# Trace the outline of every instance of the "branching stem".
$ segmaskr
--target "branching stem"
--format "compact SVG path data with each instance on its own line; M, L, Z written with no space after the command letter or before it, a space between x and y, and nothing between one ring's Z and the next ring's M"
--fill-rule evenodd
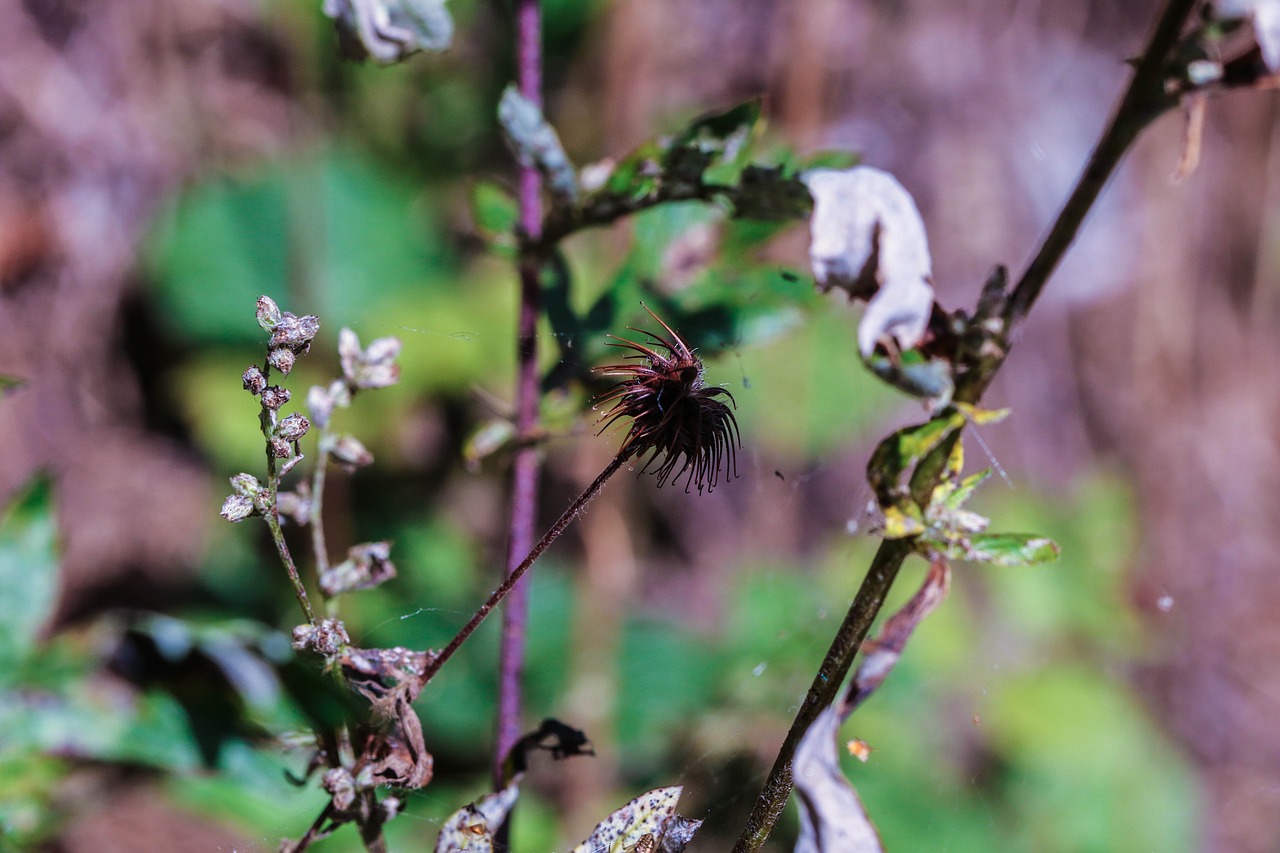
M1165 111L1176 105L1176 99L1165 92L1164 82L1170 55L1195 5L1195 0L1168 0L1127 89L1077 183L1031 263L1020 278L1004 310L1006 334L1026 316L1078 232L1106 182L1141 131ZM797 745L818 714L834 700L906 557L912 550L909 542L902 540L883 540L864 580L821 665L787 735L740 838L733 849L735 853L754 853L760 849L783 811L792 787L792 763ZM977 403L1007 356L1007 346L1003 355L962 378L956 394L957 401ZM920 477L912 479L912 493L932 493L952 443L948 440L919 464Z

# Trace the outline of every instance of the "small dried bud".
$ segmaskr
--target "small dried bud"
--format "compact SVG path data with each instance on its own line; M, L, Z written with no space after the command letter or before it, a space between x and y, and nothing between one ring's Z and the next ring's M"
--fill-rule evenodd
M335 380L326 388L312 386L308 394L307 404L312 416L312 421L323 428L328 426L334 407L349 407L351 398L349 388L343 380Z
M290 442L296 442L304 436L310 427L310 423L304 415L295 412L285 417L277 424L276 433L278 437Z
M236 495L248 497L252 498L262 491L262 487L257 478L247 473L240 473L230 478L230 483Z
M300 526L304 526L310 523L312 506L307 483L305 481L298 484L297 490L280 492L277 497L277 509L280 515L291 519Z
M284 312L274 328L270 342L270 347L289 347L296 352L303 351L315 337L319 330L320 325L318 317L312 315L296 316L290 312Z
M261 328L266 331L272 331L281 319L280 309L272 299L264 295L259 297L257 301L256 314L257 320Z
M383 814L383 822L387 822L395 818L400 812L403 805L400 799L394 796L387 796L378 804Z
M239 494L227 497L221 509L220 514L224 519L234 523L238 523L257 514L253 499Z
M280 386L270 386L263 391L261 397L262 405L271 410L278 410L289 401L291 394L288 390Z
M355 779L345 767L337 767L329 770L323 775L322 786L325 791L331 795L333 805L339 812L349 810L354 803L357 791Z
M336 463L349 472L371 464L374 458L361 442L351 435L343 435L338 437L329 449L330 458Z
M279 437L273 437L268 442L268 447L271 454L274 458L280 459L284 459L289 457L291 453L291 447L289 442Z
M339 654L351 641L343 623L336 619L325 619L314 625L306 624L295 627L292 633L292 646L299 651L310 651L328 657Z
M395 566L390 560L390 541L380 541L360 544L349 549L347 560L325 571L319 579L319 586L324 595L331 598L342 593L375 587L396 576Z
M268 356L268 362L272 368L276 369L283 375L287 376L292 370L295 363L296 357L292 349L285 347L278 347L270 350Z
M399 377L399 366L394 363L400 352L402 344L396 337L377 338L362 350L357 336L351 329L343 328L339 334L339 354L344 376L351 387L369 389L387 387L396 383Z
M261 370L254 364L246 370L242 375L243 387L255 396L259 395L266 387L267 380Z

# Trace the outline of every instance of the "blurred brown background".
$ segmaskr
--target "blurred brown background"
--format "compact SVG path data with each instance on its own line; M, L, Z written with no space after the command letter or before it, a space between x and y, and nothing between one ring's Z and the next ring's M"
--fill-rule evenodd
M1280 532L1277 359L1280 186L1275 96L1250 92L1210 102L1201 166L1181 184L1171 181L1183 140L1180 120L1166 116L1132 152L1024 331L990 402L1014 407L1015 417L984 434L1000 463L1026 490L1070 495L1086 468L1119 471L1131 490L1139 545L1122 581L1144 630L1143 651L1122 667L1158 723L1195 765L1203 809L1194 850L1264 853L1280 845ZM28 382L0 404L0 492L9 495L39 469L55 473L64 550L59 624L113 605L168 607L200 563L221 488L166 396L165 361L186 343L165 332L140 272L139 255L157 212L189 181L252 164L325 134L341 114L311 51L324 51L324 25L306 4L241 0L0 0L0 373ZM915 194L929 229L941 302L969 305L992 264L1025 262L1062 201L1127 78L1126 56L1138 49L1159 5L1148 2L782 0L584 4L581 40L552 58L548 110L579 163L622 154L678 117L764 92L772 129L798 149L847 148L894 174ZM863 454L873 433L815 465L786 502L766 490L665 510L670 552L705 570L692 585L721 583L745 554L767 553L781 560L811 548L808 530L840 527L855 507ZM584 593L605 609L636 589L618 560L640 573L654 571L626 532L627 492L605 498L581 532L583 565L613 567ZM458 63L498 62L506 11L500 4L459 4ZM580 460L558 458L552 484L588 480L605 456L584 450ZM606 762L569 771L565 781L584 800ZM778 244L776 256L803 263L802 233ZM71 833L65 849L92 849Z

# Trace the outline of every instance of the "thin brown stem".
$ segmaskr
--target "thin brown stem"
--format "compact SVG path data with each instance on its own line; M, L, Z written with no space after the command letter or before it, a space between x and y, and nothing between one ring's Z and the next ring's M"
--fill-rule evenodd
M1024 318L1073 240L1110 175L1144 127L1177 103L1165 93L1163 84L1170 54L1195 5L1195 0L1170 0L1162 13L1128 87L1081 176L1047 236L1010 296L1004 315L1008 329ZM753 853L761 848L783 810L792 787L792 761L798 743L819 713L833 702L912 545L902 540L882 541L865 578L820 667L811 688L795 718L744 829L733 849L735 853ZM1007 356L1007 348L1001 357L985 363L964 378L956 394L957 401L977 403ZM936 486L951 444L948 440L922 461L912 482L912 494L929 494Z
M631 456L625 453L619 453L588 487L573 502L543 536L523 560L503 581L445 648L435 655L425 668L423 679L424 683L432 678L493 610L511 591L527 571L546 550L568 527L598 493L609 478L613 476Z

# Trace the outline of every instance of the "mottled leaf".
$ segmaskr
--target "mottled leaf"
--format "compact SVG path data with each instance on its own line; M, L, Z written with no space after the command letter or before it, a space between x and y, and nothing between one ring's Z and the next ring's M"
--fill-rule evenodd
M810 260L820 288L844 287L853 297L870 300L858 328L859 351L868 358L878 343L891 338L900 350L908 350L920 343L933 309L931 262L924 225L912 197L891 174L863 165L846 170L817 170L807 173L804 179L814 199L811 233Z
M475 429L467 439L463 448L463 459L468 470L477 471L481 461L499 450L515 438L515 425L507 418L492 418Z
M868 462L868 478L883 506L891 506L902 475L964 424L964 416L954 408L950 408L926 423L900 429L882 441L876 448Z
M814 721L798 745L793 764L793 776L800 815L800 836L794 849L795 853L883 853L883 847L877 832L871 823L858 796L840 769L836 737L841 721L837 707L831 706L824 710Z
M521 94L514 84L510 84L504 91L498 106L498 118L508 142L522 166L537 168L543 174L552 193L560 198L571 201L576 198L578 191L576 171L565 152L557 134L538 106Z
M46 479L33 481L7 508L0 523L0 625L0 680L18 666L35 647L41 627L50 614L56 600L58 561L56 546L56 531L50 484Z
M652 790L636 798L611 814L597 826L588 838L574 848L572 853L622 853L639 842L644 835L651 835L656 839L661 838L668 824L675 815L675 809L682 792L682 787L675 786Z
M518 784L513 783L499 792L487 795L454 813L444 824L440 832L434 849L435 853L490 853L493 849L492 833L506 818L518 796Z
M954 392L954 380L952 374L952 365L946 360L925 358L914 352L908 352L890 357L876 351L863 360L873 373L883 381L908 394L929 401L931 409L937 410L949 404Z

